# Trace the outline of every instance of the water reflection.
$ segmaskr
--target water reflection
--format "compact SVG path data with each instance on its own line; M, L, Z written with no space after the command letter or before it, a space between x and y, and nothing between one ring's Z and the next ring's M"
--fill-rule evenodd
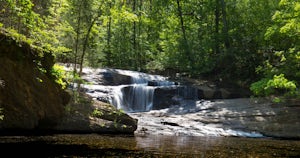
M91 134L58 134L60 135L37 136L0 136L0 143L1 155L20 156L57 157L300 157L300 140L278 140L262 138L221 137L199 137L165 136L156 135L143 137L133 136L118 136ZM23 151L21 152L13 152L15 151Z
M190 157L296 157L300 156L300 141L278 140L262 138L251 138L229 137L187 137L165 136L152 136L143 138L139 137L136 137L138 147L148 151L152 151L157 154L174 153L177 155L182 155Z

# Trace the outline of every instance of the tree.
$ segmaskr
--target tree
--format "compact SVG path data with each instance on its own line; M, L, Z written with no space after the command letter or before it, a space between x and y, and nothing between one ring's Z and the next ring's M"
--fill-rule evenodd
M282 93L295 95L299 97L300 93L297 89L300 79L300 71L299 73L300 65L300 27L299 29L300 21L299 19L300 15L300 2L289 0L281 0L278 5L279 7L272 17L274 24L268 28L265 34L265 38L269 44L269 51L264 54L266 58L264 65L258 67L256 71L264 73L264 78L261 80L252 84L252 90L260 92L258 95L269 95L275 93L279 93L277 91L286 90ZM271 91L265 92L270 89L267 87L271 87L274 89Z
M47 1L29 0L9 0L0 2L1 13L0 18L3 27L14 29L32 39L33 43L56 53L58 61L75 63L74 74L78 70L80 74L83 66L102 66L143 71L173 75L177 73L184 73L192 77L208 76L214 79L231 81L246 86L261 77L274 79L274 75L279 76L283 74L287 80L299 80L299 52L299 2L288 0L274 0L256 1L242 0L238 1L232 0L180 0L172 1L150 0L128 0L124 1L112 0L51 0ZM256 70L264 73L257 74Z

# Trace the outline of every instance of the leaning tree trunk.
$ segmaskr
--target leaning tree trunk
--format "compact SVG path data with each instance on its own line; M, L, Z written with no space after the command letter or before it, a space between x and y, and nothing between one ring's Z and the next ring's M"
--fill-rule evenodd
M91 30L94 25L96 20L101 16L99 15L96 17L95 17L90 25L88 30L85 36L85 40L84 41L82 53L80 59L80 64L79 62L80 66L79 64L80 68L79 75L83 74L82 73L83 65L84 57L86 53L86 49L88 44L88 41Z

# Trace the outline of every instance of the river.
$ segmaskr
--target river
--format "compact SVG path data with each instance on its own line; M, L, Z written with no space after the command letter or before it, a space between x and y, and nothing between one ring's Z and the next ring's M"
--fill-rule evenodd
M1 155L8 157L93 157L168 157L172 158L177 157L192 157L196 158L201 157L228 157L251 158L286 157L300 157L300 141L294 140L282 140L270 138L255 138L233 137L202 137L180 136L169 136L155 135L142 137L138 136L107 135L91 134L56 134L54 135L32 136L1 136L0 143Z
M96 99L109 102L119 109L122 109L131 116L138 119L138 128L135 134L130 136L125 135L75 134L68 134L36 135L4 135L0 136L0 143L1 155L8 157L128 157L168 157L172 158L177 157L231 157L247 158L276 157L300 157L300 139L282 139L282 134L290 133L293 136L298 136L300 131L292 130L300 128L291 128L292 126L298 127L299 122L298 107L288 107L284 108L276 107L272 107L268 104L254 100L242 98L230 100L205 100L195 97L197 94L193 88L185 87L166 80L164 77L160 76L121 70L101 69L85 69L83 77L88 84L83 85L87 93ZM284 122L277 125L274 129L273 122L283 122L278 120L279 114L286 116L290 116L288 123L284 116ZM276 135L280 137L270 137L270 135ZM169 107L162 107L167 104ZM106 77L106 82L102 79Z

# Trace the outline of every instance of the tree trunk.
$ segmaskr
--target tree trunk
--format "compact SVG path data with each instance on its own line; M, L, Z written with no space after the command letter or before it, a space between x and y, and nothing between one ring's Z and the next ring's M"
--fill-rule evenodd
M79 43L80 30L81 18L81 10L82 4L81 2L79 7L78 5L78 15L77 20L76 35L75 45L74 60L74 75L75 77L75 73L77 72L77 59Z
M92 20L92 23L91 23L85 36L85 39L84 40L82 53L80 59L80 64L79 62L80 66L79 64L80 68L79 75L83 74L82 73L83 65L84 57L86 52L87 44L88 46L88 41L91 30L94 25L96 21L101 15L100 14Z
M223 27L224 43L227 50L230 48L230 44L228 32L229 29L228 26L226 14L226 4L224 0L221 0L222 10L222 19L224 27Z
M216 0L215 16L215 54L219 54L220 53L219 42L219 28L220 12L220 7L219 0Z
M181 28L184 40L185 43L187 43L186 30L185 29L183 17L182 9L180 4L180 0L177 0L177 5L178 13L180 20Z
M136 23L134 20L133 25L133 31L132 38L133 42L132 40L133 50L133 58L135 61L131 63L134 65L132 65L137 71L137 59L138 61L137 57L138 59L137 55L137 51L136 48L137 50L136 38L136 34L137 30L136 27ZM132 10L134 14L135 12L136 14L136 0L133 0Z
M191 55L188 42L186 34L186 30L185 28L183 16L182 9L180 4L180 0L177 0L177 5L178 13L180 20L181 29L183 37L183 42L185 54L187 58L188 62L189 61L188 65L192 67L191 69L193 69L193 63L194 65L193 58L192 59Z
M106 57L107 63L110 67L112 64L111 60L112 55L111 48L111 29L112 19L110 15L109 18L109 19L107 27L107 47L105 51L106 51Z
M140 71L143 66L144 61L142 60L144 59L142 54L143 52L143 47L139 42L138 44L138 53L137 51L138 59L138 71ZM140 0L138 7L139 9L138 15L139 19L138 28L138 37L140 37L142 33L141 34L142 30L142 16L141 12L143 4L143 0Z

